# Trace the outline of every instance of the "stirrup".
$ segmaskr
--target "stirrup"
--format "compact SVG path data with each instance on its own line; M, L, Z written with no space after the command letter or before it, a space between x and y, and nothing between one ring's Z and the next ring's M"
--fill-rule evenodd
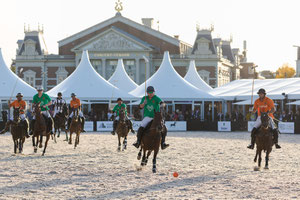
M254 149L254 145L252 144L251 144L247 146L247 148L252 149Z
M275 145L276 149L280 149L281 147L277 142Z

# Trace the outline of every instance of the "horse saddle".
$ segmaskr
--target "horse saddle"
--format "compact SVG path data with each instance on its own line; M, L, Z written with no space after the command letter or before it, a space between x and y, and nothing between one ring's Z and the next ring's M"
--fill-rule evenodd
M151 120L147 125L144 130L144 132L147 132L150 128L152 124L153 120Z

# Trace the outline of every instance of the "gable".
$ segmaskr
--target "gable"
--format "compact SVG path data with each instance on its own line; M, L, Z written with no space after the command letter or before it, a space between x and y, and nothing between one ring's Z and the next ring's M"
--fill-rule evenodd
M120 30L116 28L113 27L109 29L84 42L82 44L78 45L71 50L74 51L79 50L100 51L149 51L153 50L150 45L129 34L125 33Z

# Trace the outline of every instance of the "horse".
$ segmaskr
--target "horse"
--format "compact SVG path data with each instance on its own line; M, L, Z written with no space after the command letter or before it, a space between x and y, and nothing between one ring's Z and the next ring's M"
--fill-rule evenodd
M257 160L257 155L258 157L258 166L260 169L262 159L261 156L262 151L266 152L265 163L265 169L270 169L268 168L269 154L271 153L273 144L274 144L273 139L272 129L271 129L269 121L270 120L267 112L261 112L261 122L262 122L261 126L258 130L257 134L256 135L256 141L255 139L256 145L256 154L254 160L255 163Z
M14 151L15 155L17 153L17 149L19 149L19 153L22 153L23 151L23 145L25 141L25 128L28 130L28 126L24 128L25 124L23 124L20 118L20 108L14 108L13 111L13 121L11 121L7 122L4 130L0 132L0 134L3 134L9 130L9 128L11 128L12 140L13 138L14 146Z
M73 116L70 126L70 131L69 144L72 144L72 133L76 133L76 135L74 148L75 150L78 144L79 144L79 140L80 134L82 130L81 122L79 114L79 108L73 110Z
M68 141L68 134L66 130L66 122L68 114L68 110L67 105L64 104L62 108L62 112L59 112L55 115L54 120L54 133L52 137L52 139L54 139L55 144L56 142L56 133L58 130L58 134L57 137L61 137L60 136L61 131L64 131L66 133L66 137L65 141Z
M49 139L50 139L51 129L53 127L48 127L47 129L47 121L43 115L41 110L40 105L42 103L37 103L39 104L34 104L35 120L34 128L33 132L32 141L34 149L34 153L37 153L37 148L39 143L39 148L42 148L43 146L42 144L43 138L44 135L46 138L44 149L42 155L43 157L45 154L45 153ZM36 137L36 141L35 143L35 139Z
M118 151L120 151L121 147L121 143L120 141L122 136L124 139L123 143L123 147L122 151L124 151L127 147L127 138L129 130L128 126L127 125L125 114L124 110L122 109L120 109L119 114L119 120L118 124L116 128L116 132L118 136Z
M140 161L142 149L143 151L143 155L141 163L141 166L146 166L148 161L149 156L151 155L152 151L154 151L152 172L156 174L156 158L159 151L159 149L161 142L161 137L163 129L163 120L162 113L160 112L155 112L155 114L152 123L149 128L145 128L144 133L142 137L141 144L141 148L137 158Z

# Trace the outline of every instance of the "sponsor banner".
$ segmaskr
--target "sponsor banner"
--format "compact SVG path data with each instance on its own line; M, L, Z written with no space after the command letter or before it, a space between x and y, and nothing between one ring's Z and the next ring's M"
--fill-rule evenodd
M251 132L255 124L255 121L248 121L248 132Z
M186 121L166 121L165 124L169 132L170 131L186 131L187 129ZM97 131L112 131L113 129L113 121L97 121ZM136 131L137 131L141 124L141 121L132 121L133 125L133 129Z
M218 124L218 131L225 131L223 132L227 131L225 132L231 131L231 122L229 121L219 121Z
M86 127L84 127L85 131L90 132L94 131L93 130L93 121L86 121L84 126Z
M169 132L170 131L186 131L187 129L187 125L186 121L166 121L165 124Z
M280 132L283 133L290 133L294 134L295 129L294 131L294 129L295 125L294 127L294 122L279 122L278 127Z

